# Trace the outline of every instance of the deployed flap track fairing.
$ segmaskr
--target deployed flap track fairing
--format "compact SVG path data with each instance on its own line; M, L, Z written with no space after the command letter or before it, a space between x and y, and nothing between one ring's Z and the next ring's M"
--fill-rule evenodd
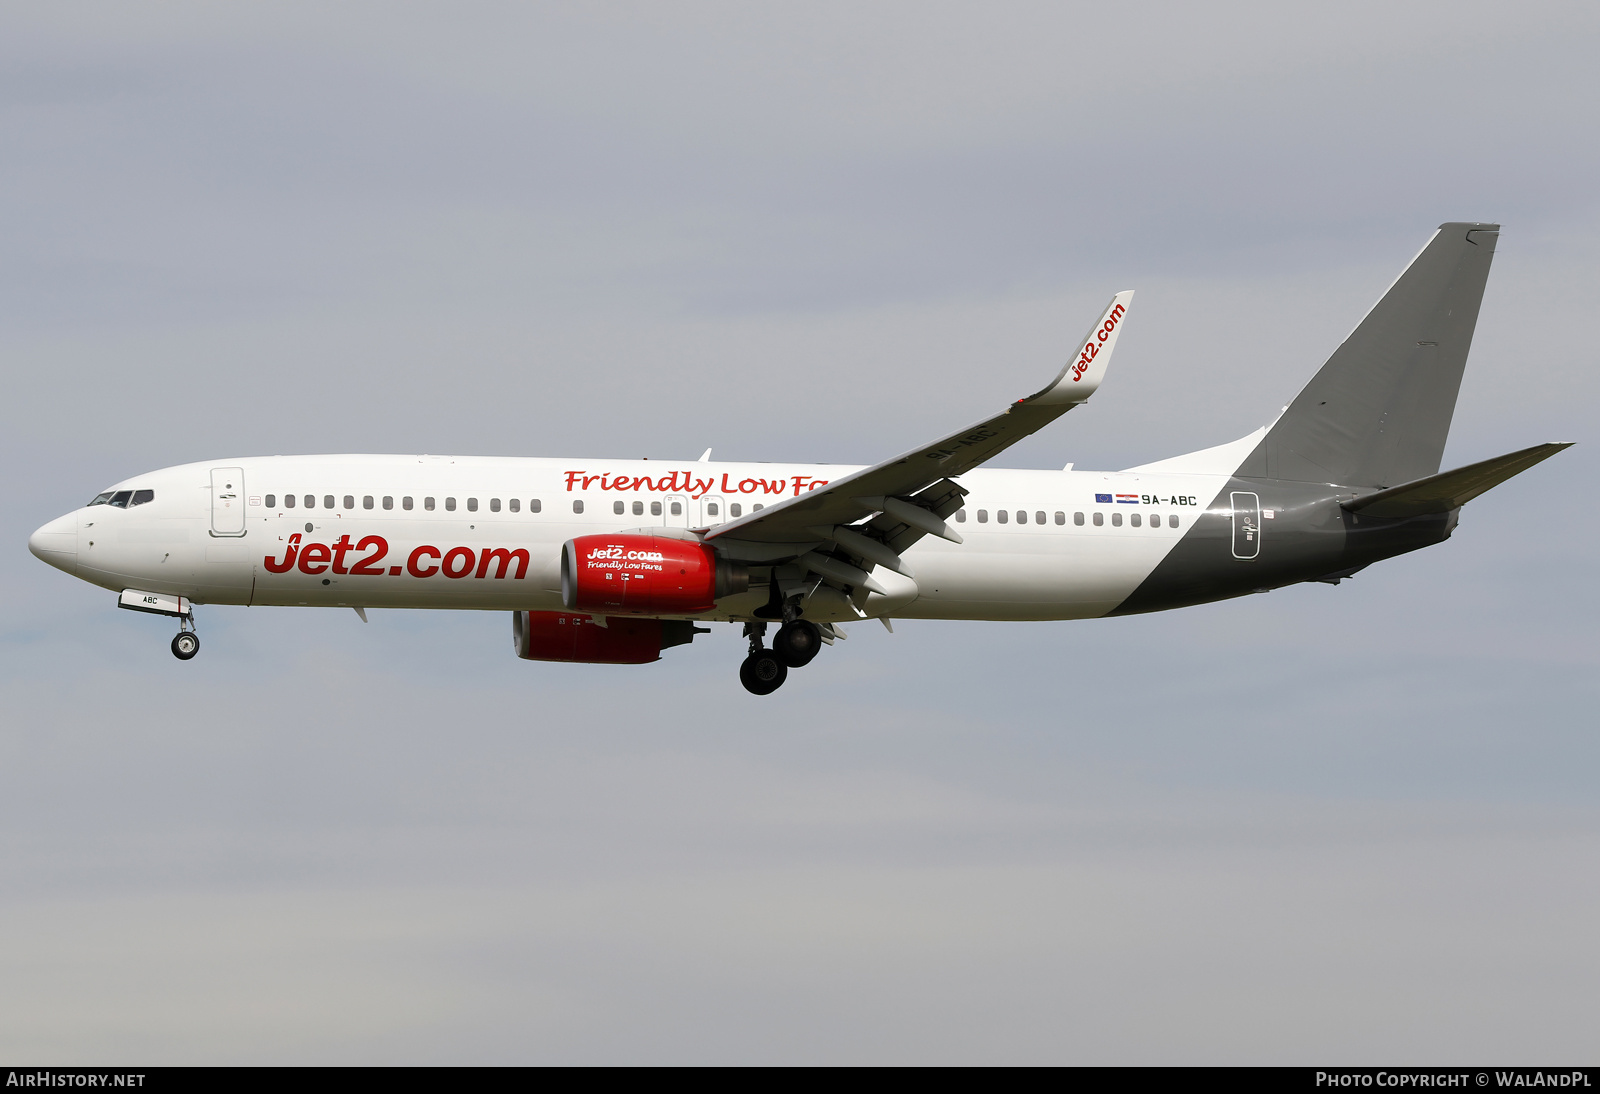
M972 426L867 468L711 463L709 449L697 462L365 455L270 457L208 461L135 476L33 533L29 549L53 567L119 593L123 607L178 619L175 655L194 657L193 605L225 604L369 607L510 610L516 654L529 660L640 664L693 640L708 620L742 624L750 646L739 675L747 690L765 695L845 634L840 624L858 618L1067 619L1155 611L1308 581L1338 582L1375 561L1443 541L1468 501L1566 447L1549 443L1440 473L1442 457L1499 229L1494 224L1445 223L1272 426L1236 442L1114 473L992 470L982 465L1085 401L1101 386L1133 293L1115 295L1049 386Z

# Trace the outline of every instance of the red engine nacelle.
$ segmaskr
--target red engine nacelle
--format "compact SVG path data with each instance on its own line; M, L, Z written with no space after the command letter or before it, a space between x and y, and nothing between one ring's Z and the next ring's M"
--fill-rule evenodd
M748 570L719 559L712 548L697 542L638 533L579 537L564 544L561 567L563 603L570 610L614 614L647 615L695 614L711 610L718 598L748 589Z
M606 618L603 626L588 615L537 611L513 612L513 630L515 649L519 657L532 660L621 664L641 664L659 660L662 647L679 643L664 640L663 621L655 619Z

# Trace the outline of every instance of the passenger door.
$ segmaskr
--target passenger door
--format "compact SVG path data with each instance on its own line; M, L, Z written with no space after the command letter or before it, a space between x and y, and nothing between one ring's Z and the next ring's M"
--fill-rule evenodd
M238 537L245 535L245 503L242 467L226 467L211 469L211 534L215 537Z

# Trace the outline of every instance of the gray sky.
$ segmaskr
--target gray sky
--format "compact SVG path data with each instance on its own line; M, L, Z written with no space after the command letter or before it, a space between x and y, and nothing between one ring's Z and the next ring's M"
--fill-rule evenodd
M1581 4L945 5L800 5L49 5L0 13L0 441L11 475L0 568L9 607L0 642L0 1057L46 1062L1572 1062L1600 1051L1600 854L1593 304L1600 280L1599 16ZM1007 466L1120 467L1235 438L1271 420L1442 220L1505 224L1445 463L1460 464L1551 439L1583 444L1470 505L1450 543L1375 567L1354 580L1148 617L1084 623L864 625L765 701L742 692L732 627L640 669L517 662L504 615L205 608L199 660L174 661L167 626L33 560L27 532L127 474L178 462L269 452L416 451L510 454L871 461L975 418L1043 383L1113 290L1140 291L1113 373L1091 406L1007 454Z

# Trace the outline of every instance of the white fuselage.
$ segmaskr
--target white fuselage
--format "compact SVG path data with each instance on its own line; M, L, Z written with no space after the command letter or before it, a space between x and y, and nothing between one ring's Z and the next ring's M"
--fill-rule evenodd
M562 544L577 536L634 529L709 527L857 471L851 466L374 455L254 457L183 465L137 476L111 489L153 491L153 500L127 508L103 503L76 510L41 530L52 563L108 590L136 589L189 598L195 603L562 611L559 567ZM869 597L864 614L914 618L1022 620L1099 617L1112 610L1150 574L1224 487L1228 474L976 469L961 477L967 505L950 520L963 544L927 537L906 552L915 584L880 570L890 594ZM744 619L765 597L747 594L723 599L704 619Z

